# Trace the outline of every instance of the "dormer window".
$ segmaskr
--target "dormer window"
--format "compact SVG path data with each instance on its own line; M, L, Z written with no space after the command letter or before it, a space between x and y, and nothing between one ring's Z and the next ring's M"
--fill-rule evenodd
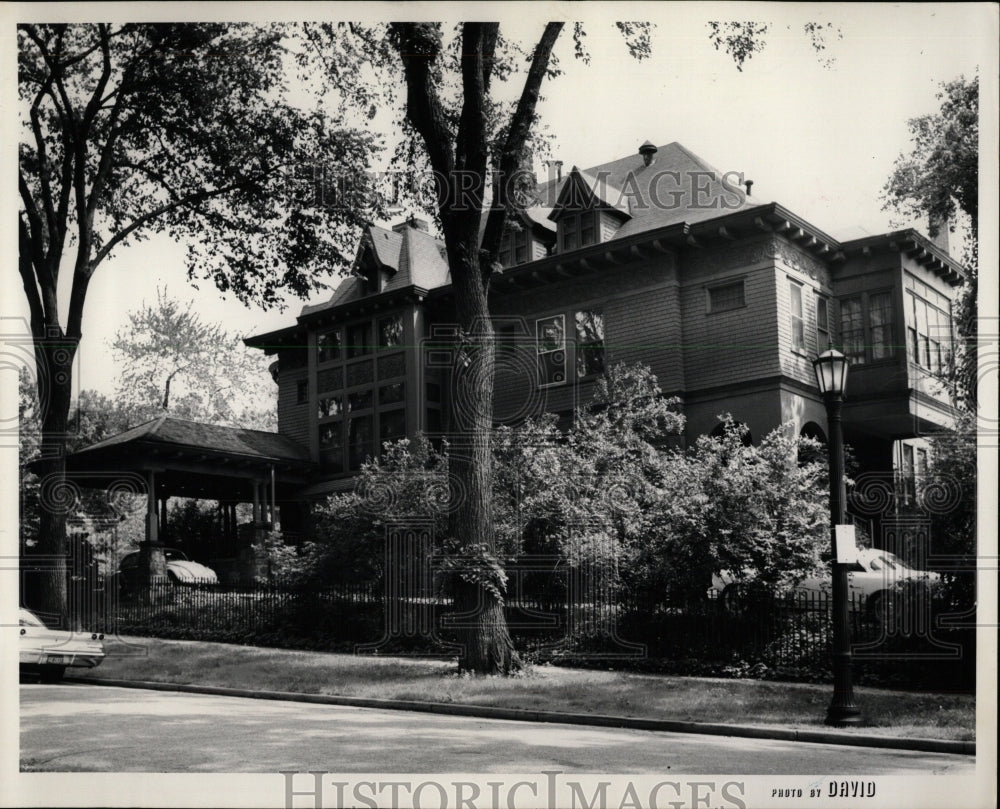
M360 286L361 295L377 294L380 290L380 272L376 266L369 264L361 269Z
M593 244L598 243L598 211L593 210L577 213L567 213L560 217L558 221L559 240L560 252L567 251Z
M532 239L527 227L522 226L517 230L510 228L505 231L501 244L500 261L503 266L511 266L523 264L530 260Z

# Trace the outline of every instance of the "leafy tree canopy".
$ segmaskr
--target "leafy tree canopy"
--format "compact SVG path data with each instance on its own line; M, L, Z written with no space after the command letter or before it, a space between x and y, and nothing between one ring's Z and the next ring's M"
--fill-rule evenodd
M941 227L946 227L960 214L967 218L967 223L975 235L978 231L979 131L979 79L977 75L968 80L963 77L943 83L937 97L942 103L938 112L912 118L908 122L912 145L909 152L900 155L883 189L884 209L891 209L912 219L928 219L930 236L936 236Z
M977 407L978 356L976 348L978 307L977 303L978 287L979 79L977 75L970 80L962 76L952 81L943 83L937 97L942 104L938 112L917 117L908 121L912 144L910 152L900 155L883 189L884 209L890 209L911 219L928 219L930 236L934 237L943 226L953 231L956 220L962 219L968 227L969 235L962 258L968 277L955 312L955 321L961 341L953 355L953 363L948 375L956 393L957 403L973 412Z
M158 290L155 304L144 303L138 310L130 313L128 325L119 331L112 345L112 357L118 373L116 405L126 413L132 426L163 413L204 422L269 430L276 429L276 387L268 376L266 360L259 352L248 349L237 336L226 331L222 324L205 322L193 309L168 296L166 290Z

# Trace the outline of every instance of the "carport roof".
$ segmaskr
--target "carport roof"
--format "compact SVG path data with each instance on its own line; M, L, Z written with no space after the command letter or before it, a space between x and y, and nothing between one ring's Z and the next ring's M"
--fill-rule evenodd
M207 424L166 416L162 416L69 454L66 458L66 477L88 487L107 488L126 486L141 488L148 472L155 472L157 491L168 496L246 500L254 499L254 482L268 482L274 472L279 499L294 499L313 478L317 467L310 459L308 450L288 437L271 432Z
M74 455L78 456L90 452L139 441L158 443L167 446L195 448L202 452L221 453L254 457L265 460L306 462L310 461L308 449L281 434L243 428L214 425L177 418L164 415L77 451Z

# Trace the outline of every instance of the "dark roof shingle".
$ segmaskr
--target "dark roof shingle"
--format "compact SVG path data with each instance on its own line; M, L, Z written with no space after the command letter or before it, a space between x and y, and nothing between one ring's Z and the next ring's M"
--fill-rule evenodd
M257 457L263 459L310 461L309 453L306 448L284 435L263 431L207 424L164 415L79 450L76 454L95 451L136 442L148 443L152 442L178 446L195 447L205 451Z

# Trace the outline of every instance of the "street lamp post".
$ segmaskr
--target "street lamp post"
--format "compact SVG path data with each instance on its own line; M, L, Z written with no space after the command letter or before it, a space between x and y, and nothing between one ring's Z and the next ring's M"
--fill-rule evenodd
M860 713L854 699L851 668L850 633L848 610L848 565L839 562L836 545L836 526L844 523L846 492L844 480L844 458L841 410L846 388L848 361L843 354L835 350L827 350L813 361L818 384L826 405L829 433L829 459L831 536L833 580L833 649L832 660L834 679L834 695L827 711L826 724L838 726L857 725L860 720Z

